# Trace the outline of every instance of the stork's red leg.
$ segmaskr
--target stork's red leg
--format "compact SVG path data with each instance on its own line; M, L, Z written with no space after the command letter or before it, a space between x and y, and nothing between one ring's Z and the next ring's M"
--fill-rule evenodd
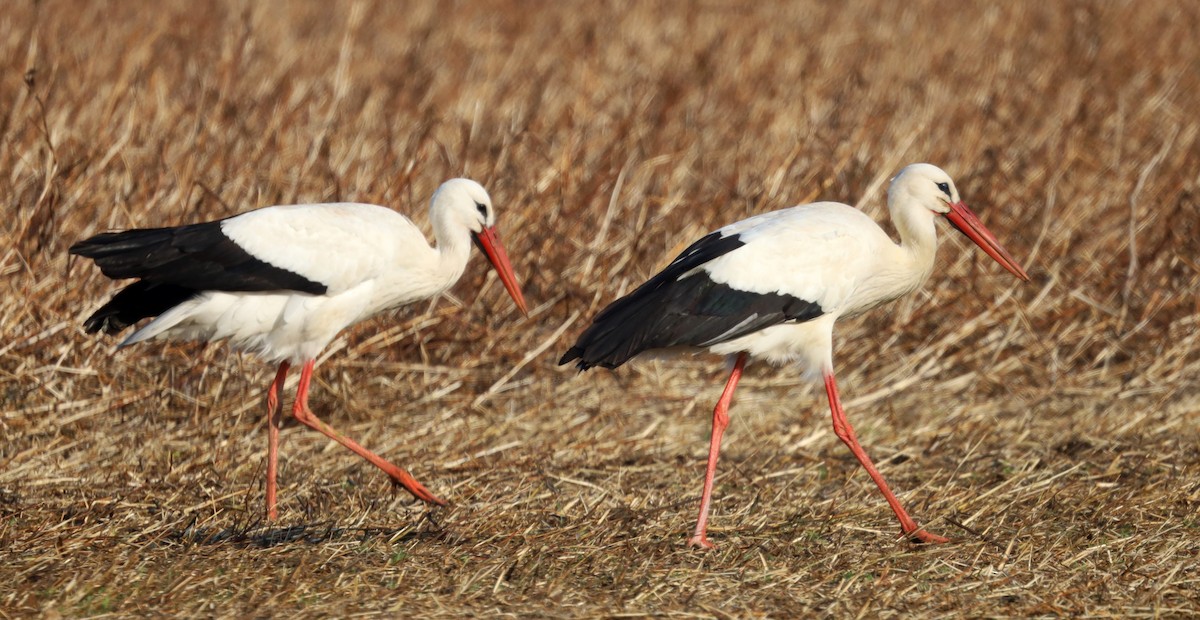
M706 538L706 529L717 462L723 434L729 422L728 412L734 391L743 371L748 356L744 352L739 354L723 392L714 409L710 447L698 519L694 534L689 540L689 546L711 549L715 546Z
M308 392L315 361L310 359L303 367L297 391L297 395L293 410L293 414L296 419L307 426L318 431L359 455L383 471L397 484L401 485L413 495L421 500L443 506L447 503L435 496L403 469L392 464L366 449L356 442L342 435L314 415L308 407Z
M282 405L279 400L289 368L289 363L285 361L280 364L275 378L269 388L267 396L268 414L268 458L266 476L266 517L268 521L277 519L276 498L276 481L279 431L282 413Z
M928 543L947 543L949 539L929 533L919 527L901 505L858 442L855 432L845 416L832 371L826 371L823 376L831 409L835 434L845 443L879 488L898 519L905 534L918 541Z

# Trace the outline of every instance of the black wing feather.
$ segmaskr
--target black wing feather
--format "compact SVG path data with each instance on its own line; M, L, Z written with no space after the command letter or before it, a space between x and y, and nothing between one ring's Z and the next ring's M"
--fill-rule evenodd
M106 334L116 334L142 319L156 316L183 302L193 298L199 291L170 284L161 284L144 280L140 280L124 288L85 321L83 326L88 333L102 332Z
M73 245L69 253L92 259L105 275L113 279L140 278L124 288L84 322L85 331L114 334L144 318L154 317L206 290L251 292L289 290L318 295L328 291L325 285L256 258L224 234L219 221L167 228L141 229L99 234Z
M593 323L604 321L610 313L618 313L626 306L635 305L659 289L679 279L682 275L746 244L736 235L724 236L718 231L706 235L689 246L664 269L632 292L610 304L595 317Z
M699 267L744 245L738 235L723 236L716 231L694 243L661 272L626 296L615 301L602 311L561 359L559 365L575 361L582 371L594 366L615 368L643 351L678 346L710 346L737 338L780 323L812 320L824 313L819 304L781 293L755 293L739 290L713 280Z
M206 223L167 228L142 229L100 234L75 244L70 249L70 253L92 258L106 276L115 279L136 278L198 290L246 291L265 291L292 290L312 294L325 294L327 287L288 270L272 265L253 256L223 233L220 220Z

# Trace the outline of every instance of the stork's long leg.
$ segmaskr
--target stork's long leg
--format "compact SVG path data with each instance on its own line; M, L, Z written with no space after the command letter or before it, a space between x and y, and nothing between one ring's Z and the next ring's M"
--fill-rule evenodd
M723 434L729 422L728 412L734 391L741 376L747 359L747 354L743 352L739 354L723 392L714 409L710 447L698 519L694 534L689 540L689 545L711 549L715 546L706 538L706 529L717 462Z
M293 411L293 415L298 421L330 438L359 455L383 471L397 484L402 486L417 498L427 502L445 506L446 502L436 497L406 471L388 462L351 439L344 436L315 416L308 407L308 391L314 366L316 360L308 360L303 367Z
M282 391L289 368L289 363L285 361L280 364L275 378L269 388L267 396L268 420L268 458L266 476L266 517L269 521L277 519L276 498L276 483L278 448L279 432L282 414L282 405L278 396Z
M826 371L823 376L831 409L835 434L845 443L879 488L898 519L905 534L921 542L930 543L947 543L949 539L929 533L919 527L901 505L858 442L855 432L845 415L832 371Z

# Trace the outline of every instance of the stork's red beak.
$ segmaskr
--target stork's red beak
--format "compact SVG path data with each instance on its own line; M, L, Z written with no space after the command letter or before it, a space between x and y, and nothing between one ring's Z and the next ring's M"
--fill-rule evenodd
M504 286L522 313L528 315L526 304L518 284L512 267L506 252L498 236L494 226L484 228L474 235L475 242L484 252L499 276Z
M1029 281L1029 276L1002 246L971 210L962 202L950 203L951 210L945 214L949 221L1008 271L1023 281Z

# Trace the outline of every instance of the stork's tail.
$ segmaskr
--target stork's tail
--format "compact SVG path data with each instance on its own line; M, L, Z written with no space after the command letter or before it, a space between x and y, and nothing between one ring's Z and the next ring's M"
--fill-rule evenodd
M143 280L132 283L123 289L84 322L84 328L89 333L115 334L145 318L155 317L180 304L194 297L198 291L175 285L150 282Z
M575 344L563 355L557 364L564 365L574 361L581 372L597 366L610 369L615 369L642 352L652 348L656 345L648 335L648 328L653 319L647 311L653 304L637 297L627 296L616 301L600 313L593 322L578 338Z
M162 264L176 257L170 248L172 228L157 228L99 234L70 246L69 253L93 259L106 276L115 279L145 277ZM195 296L197 290L173 284L144 280L139 280L124 288L83 323L87 333L115 334L143 319L157 316Z

